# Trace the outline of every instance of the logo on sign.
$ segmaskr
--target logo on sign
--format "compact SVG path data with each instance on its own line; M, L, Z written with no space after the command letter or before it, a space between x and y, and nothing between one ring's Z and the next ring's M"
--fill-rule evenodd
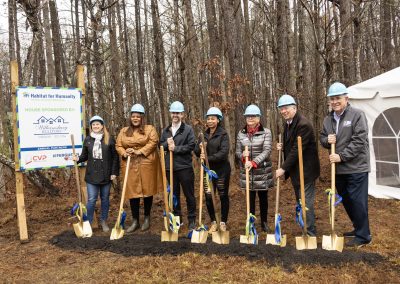
M43 154L41 155L37 155L31 156L26 158L26 162L25 163L26 165L31 163L34 162L43 162L47 160L47 156Z

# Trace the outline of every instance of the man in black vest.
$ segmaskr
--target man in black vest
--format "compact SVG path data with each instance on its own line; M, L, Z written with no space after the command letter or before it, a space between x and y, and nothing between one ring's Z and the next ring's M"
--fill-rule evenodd
M283 150L285 160L280 168L276 170L276 177L285 176L285 180L290 176L295 193L297 202L301 200L300 191L300 186L299 167L298 154L297 137L301 135L302 143L304 169L305 201L307 224L307 231L310 236L316 236L314 207L315 193L315 180L320 176L320 166L314 131L311 122L297 111L297 106L293 97L289 95L285 94L278 100L278 108L285 121L283 143L278 143L277 148Z

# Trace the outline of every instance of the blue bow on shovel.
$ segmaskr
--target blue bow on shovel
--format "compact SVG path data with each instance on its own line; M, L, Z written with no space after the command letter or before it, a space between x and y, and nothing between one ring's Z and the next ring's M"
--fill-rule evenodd
M254 236L254 245L255 243L256 245L258 237L257 239L257 235L258 236L256 229L255 222L256 218L255 215L254 215L250 213L248 219L246 223L246 235L249 236Z
M281 242L281 227L280 225L282 218L280 214L278 214L277 217L275 227L275 237L276 243L280 244Z
M301 201L299 201L299 202L296 206L296 223L302 228L304 227L303 214L303 209L301 203ZM306 209L307 211L307 208Z

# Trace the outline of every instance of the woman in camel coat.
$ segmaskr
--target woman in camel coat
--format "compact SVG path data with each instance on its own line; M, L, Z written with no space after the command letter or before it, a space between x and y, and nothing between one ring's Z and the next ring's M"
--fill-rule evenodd
M140 197L144 199L144 222L141 228L142 231L148 230L150 226L150 213L152 205L153 197L157 193L162 191L162 179L161 166L159 156L157 149L159 138L154 126L144 124L144 117L145 111L142 105L136 104L131 108L130 126L122 128L117 138L116 147L118 154L122 157L121 168L122 175L124 175L127 164L127 157L131 155L125 198L129 199L132 212L133 222L126 232L132 232L138 229L140 225L139 220Z

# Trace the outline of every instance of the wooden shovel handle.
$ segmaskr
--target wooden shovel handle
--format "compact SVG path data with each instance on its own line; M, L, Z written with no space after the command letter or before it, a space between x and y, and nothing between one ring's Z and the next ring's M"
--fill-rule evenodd
M82 196L80 184L79 172L78 168L77 161L74 160L74 164L75 176L76 183L78 191L79 210L80 210L79 214L80 214L81 221L82 223L83 212L81 206L82 200ZM76 155L74 139L74 135L72 133L70 136L72 148L73 156L75 157Z
M279 207L280 189L280 177L278 177L276 183L277 183L276 188L276 198L275 211L275 215L277 216L279 212ZM281 168L281 158L282 152L281 148L278 152L278 169ZM281 143L282 138L281 135L282 134L279 134L278 139L278 143Z
M166 170L165 167L165 156L164 147L162 146L160 146L160 160L162 172L163 191L164 195L164 204L166 215L167 217L169 214L168 195L167 188Z
M200 159L200 180L199 199L199 226L203 225L202 224L202 208L203 204L204 186L204 170L202 165L203 163L203 159ZM204 147L202 145L201 149L201 153L205 152L204 151Z
M173 151L169 150L170 164L170 188L169 199L169 203L167 204L172 204L172 208L173 209L169 208L172 212L174 210L173 205L173 193L174 189L173 176Z
M335 204L336 194L335 175L335 163L331 163L331 188L333 195L332 193L331 200L331 225L332 235L334 234L334 230L335 230L334 226L335 216ZM331 154L335 154L335 144L331 144Z
M128 178L130 163L131 158L130 154L127 158L125 173L124 177L123 186L120 203L119 211L117 221L118 226L119 224L121 219L121 215L122 213L125 196L126 188Z
M250 192L249 185L249 168L248 170L245 166L246 182L246 207L247 219L250 215L250 195L249 190ZM249 158L247 155L245 158L245 159L246 164L249 160ZM248 152L248 146L245 146L245 152Z
M302 140L301 136L297 136L298 148L298 152L299 166L300 182L301 198L301 202L303 217L304 224L303 231L305 236L307 235L307 231L306 212L305 191L304 186L304 178L303 159L302 144Z
M213 183L212 181L208 183L210 188L209 188L211 192L212 201L214 209L215 215L216 220L218 229L219 229L220 220L219 219L219 213L218 213L216 208L217 208L215 193L214 190ZM204 154L205 158L204 160L208 169L211 170L209 164L207 152L207 150L205 147L205 141L203 132L200 132L199 136L202 144L204 148Z

